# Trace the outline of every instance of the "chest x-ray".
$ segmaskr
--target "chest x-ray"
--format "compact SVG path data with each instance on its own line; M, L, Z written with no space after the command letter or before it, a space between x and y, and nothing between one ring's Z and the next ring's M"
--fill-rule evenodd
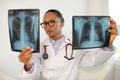
M9 10L8 13L8 18L9 32L11 45L12 51L20 51L24 49L24 48L28 46L32 48L34 48L34 52L39 52L39 9L18 9L14 10Z
M73 16L73 49L79 49L94 48L104 47L108 46L110 35L110 33L108 31L109 27L108 24L109 20L109 16Z

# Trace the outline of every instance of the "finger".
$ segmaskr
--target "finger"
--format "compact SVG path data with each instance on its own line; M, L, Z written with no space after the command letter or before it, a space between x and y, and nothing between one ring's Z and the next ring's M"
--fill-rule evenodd
M18 57L22 57L25 53L27 51L31 48L27 47L25 48L24 48Z
M25 52L23 56L21 57L23 61L24 60L28 58L26 57L33 54L32 53L34 49L29 49L29 50Z
M118 32L115 30L107 30L112 34L118 35Z
M26 56L26 59L24 60L25 64L29 64L31 59L32 55L30 55Z
M116 34L117 36L118 32L117 28L112 28L108 30L111 34Z
M115 23L117 22L111 18L109 18L110 24Z
M31 48L27 49L25 48L23 52L21 52L21 53L18 57L21 63L22 62L23 62L27 55L33 54L32 53L34 49L29 49Z
M116 21L114 21L114 20L110 18L110 20L109 18L110 24L108 25L112 25L116 26Z
M35 50L33 48L29 49L28 51L26 51L24 55L26 56L32 54L32 52Z
M109 21L110 19L110 25L109 23L110 30L116 30L114 31L119 32L117 31L116 22L112 19L110 17Z
M117 30L116 24L109 24L108 27L109 25L110 29L116 29Z
M31 50L30 49L29 45L28 47L24 48L21 53L23 53L20 55L24 55L27 51Z
M19 61L25 63L26 61L27 60L28 60L31 55L32 57L32 54L30 54L24 53L28 55L25 55L19 58Z

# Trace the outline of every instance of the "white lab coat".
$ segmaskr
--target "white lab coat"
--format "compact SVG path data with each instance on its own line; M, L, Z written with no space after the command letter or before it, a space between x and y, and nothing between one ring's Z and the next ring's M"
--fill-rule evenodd
M111 51L105 51L101 48L91 49L75 50L73 52L74 59L70 60L68 60L64 58L65 54L65 48L66 44L70 43L70 42L67 37L62 45L61 45L57 54L56 56L52 45L50 42L49 38L47 38L42 44L41 42L41 46L40 53L33 54L33 56L31 60L33 64L34 64L32 68L33 68L33 71L30 73L26 72L23 67L21 71L20 72L20 76L19 80L77 80L78 67L80 66L85 67L90 67L100 65L107 61L114 53L115 51L115 49ZM46 50L46 51L49 56L47 60L46 58L46 60L42 58L42 54L44 53L44 49L43 45L47 45ZM68 58L71 54L72 47L70 45L67 50L68 52Z

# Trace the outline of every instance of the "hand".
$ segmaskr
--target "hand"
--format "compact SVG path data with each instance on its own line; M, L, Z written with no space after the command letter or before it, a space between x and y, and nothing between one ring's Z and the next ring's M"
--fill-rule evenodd
M117 27L116 26L116 22L112 19L110 17L110 24L109 25L110 29L108 30L110 33L110 38L108 48L111 48L112 46L113 41L118 34Z
M24 63L25 65L25 70L27 70L27 71L31 69L32 65L32 64L30 60L32 56L32 53L34 49L29 49L31 48L27 47L26 48L22 50L22 51L19 55L18 57L20 62Z

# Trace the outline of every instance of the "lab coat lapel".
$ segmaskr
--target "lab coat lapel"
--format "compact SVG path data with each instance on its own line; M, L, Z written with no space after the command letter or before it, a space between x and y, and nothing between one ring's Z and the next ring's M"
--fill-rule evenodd
M48 55L48 59L46 60L44 60L45 66L50 69L54 69L55 65L54 67L55 55L55 54L52 44L51 45L50 41L48 37L47 40L46 38L43 44L44 45L46 45L46 51Z
M60 47L57 55L55 56L61 56L59 55L64 54L65 56L65 50L64 53L60 53L63 49L64 51L66 46L69 42L71 45L70 39L66 37L65 38L65 42L62 43Z
M44 45L46 45L46 52L49 53L51 54L50 55L56 56L55 55L54 50L52 45L49 39L50 38L46 38L43 44ZM48 54L48 55L49 55L49 54Z

